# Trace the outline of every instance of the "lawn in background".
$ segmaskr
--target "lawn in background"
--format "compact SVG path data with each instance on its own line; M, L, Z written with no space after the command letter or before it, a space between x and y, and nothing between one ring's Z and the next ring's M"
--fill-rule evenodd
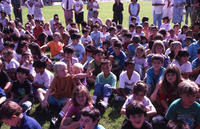
M100 125L101 124L107 129L120 129L123 121L125 117L120 115L120 110L123 103L116 102L112 101L103 117L100 121ZM42 126L43 129L48 129L50 125L49 119L47 115L45 115L43 111L40 108L38 103L36 104L34 104L30 113L30 116L34 117ZM44 14L45 22L47 22L54 17L52 16L57 13L59 16L61 22L65 26L64 15L63 11L61 7L57 5L58 6L46 6L42 9ZM102 20L104 24L107 18L111 18L112 20L113 14L112 10L113 2L103 2L105 3L100 3L99 16ZM141 7L140 14L140 21L144 15L150 18L150 25L152 22L152 10L151 1L139 1ZM124 2L124 9L123 13L124 15L123 26L127 28L128 28L128 19L129 15L128 10L128 2ZM25 24L27 21L27 8L23 8L23 20ZM86 5L84 5L84 18L86 22L87 20L87 14ZM5 126L2 126L2 129L9 129L9 127ZM14 18L13 14L12 17L13 18Z

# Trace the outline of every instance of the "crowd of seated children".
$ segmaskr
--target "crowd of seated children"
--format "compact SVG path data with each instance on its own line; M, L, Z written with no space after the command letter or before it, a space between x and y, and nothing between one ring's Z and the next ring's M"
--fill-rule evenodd
M103 23L97 10L93 10L94 15L86 21L80 22L77 16L84 11L80 8L75 6L76 19L76 23L70 18L66 28L59 19L58 13L54 15L53 19L49 22L44 23L38 20L34 20L32 16L28 15L28 19L24 29L22 23L18 20L5 22L6 17L4 11L1 12L0 27L0 119L9 125L10 120L20 121L26 119L36 121L26 116L32 105L39 104L38 108L42 110L41 116L49 114L51 123L55 128L59 128L104 129L98 123L104 111L110 111L108 108L116 109L118 114L125 118L121 128L126 129L133 128L158 129L162 126L156 128L155 124L163 123L162 128L173 128L172 125L187 128L195 129L199 128L199 112L200 108L199 104L200 66L200 24L196 23L191 26L186 25L174 24L172 28L169 17L163 17L163 23L160 29L154 25L150 25L149 18L145 16L140 24L139 21L139 4L137 0L131 0L130 11L131 16L128 28L122 25L117 25L109 18ZM19 109L19 113L7 115L2 111L9 110L9 104L14 105ZM115 108L115 103L124 104L123 106ZM89 4L96 3L96 0L90 0ZM82 1L78 0L74 3L81 3L82 7ZM38 122L42 125L42 120ZM39 128L35 122L32 122ZM75 25L79 22L79 26ZM38 114L38 110L34 111Z

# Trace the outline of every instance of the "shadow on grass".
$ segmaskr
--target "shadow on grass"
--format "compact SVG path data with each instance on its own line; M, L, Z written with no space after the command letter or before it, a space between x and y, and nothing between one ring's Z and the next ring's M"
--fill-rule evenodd
M120 111L122 106L123 106L124 102L125 101L121 102L123 101L115 101L113 98L110 103L111 110L109 114L108 115L111 120L114 121L120 117L121 117Z
M34 108L33 106L33 113L32 111L31 116L37 120L40 124L42 126L48 121L50 120L50 116L46 113L45 113L43 109L41 109L40 104L36 104Z

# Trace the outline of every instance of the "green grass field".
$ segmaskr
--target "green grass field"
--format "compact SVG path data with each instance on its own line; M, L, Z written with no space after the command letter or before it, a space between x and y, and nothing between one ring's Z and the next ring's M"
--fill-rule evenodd
M101 124L107 129L120 129L121 127L121 125L125 117L120 115L120 110L123 103L121 103L111 102L111 103L106 111L106 112L103 117L100 121L100 125ZM49 118L43 112L39 107L39 104L34 104L30 113L30 116L34 117L42 126L43 129L48 129L50 125ZM57 13L59 15L61 22L65 25L64 19L64 15L63 11L60 6L46 6L42 9L45 18L45 22L47 22L54 17L52 16ZM103 21L104 24L107 18L111 18L112 19L113 12L112 11L113 2L106 2L104 3L100 3L100 7L99 12L100 17ZM140 18L142 18L144 16L148 16L150 19L150 25L152 22L152 10L151 1L140 1L141 8L140 13ZM124 5L124 10L123 14L124 14L123 26L127 28L128 26L128 15L129 17L128 10L128 2L125 2ZM23 8L23 20L25 24L27 21L26 14L27 16L27 9L25 8ZM87 16L86 5L84 5L84 18L86 22ZM3 129L7 129L10 128L4 125L2 128ZM14 18L13 14L12 17Z
M45 6L43 9L42 8L45 19L45 22L47 22L54 17L52 16L57 13L59 16L61 22L65 25L64 16L64 14L62 8L58 5L54 6ZM104 24L107 18L111 18L112 20L113 14L112 10L113 2L102 2L104 3L100 3L99 16L102 20ZM152 19L152 10L151 1L141 1L139 2L141 7L140 14L140 20L141 20L143 16L148 16L150 19L150 24L151 24L153 20ZM128 10L128 6L129 2L124 2L124 12L123 10L124 17L123 22L123 26L127 28L128 26L128 19L129 15ZM23 8L23 20L25 24L27 21L27 16L26 18L28 11L27 13L27 8ZM87 14L86 3L84 6L84 18L86 22L87 20ZM12 17L14 18L13 14Z

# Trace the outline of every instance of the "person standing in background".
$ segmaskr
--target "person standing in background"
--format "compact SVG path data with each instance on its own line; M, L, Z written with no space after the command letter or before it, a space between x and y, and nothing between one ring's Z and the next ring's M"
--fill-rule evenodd
M153 24L157 26L158 26L159 29L161 25L161 23L163 12L163 6L165 5L163 0L152 0L153 12Z
M64 14L66 26L68 25L68 21L70 18L73 19L73 10L74 0L62 0L61 5L62 9L64 10Z
M11 0L11 4L12 4L15 18L16 20L18 18L23 25L22 14L22 10L21 6L22 2L21 0Z
M113 23L114 21L117 25L118 23L121 24L123 23L123 13L122 13L124 9L123 7L123 3L119 0L115 0L115 2L113 6L113 13L114 11L113 16Z

